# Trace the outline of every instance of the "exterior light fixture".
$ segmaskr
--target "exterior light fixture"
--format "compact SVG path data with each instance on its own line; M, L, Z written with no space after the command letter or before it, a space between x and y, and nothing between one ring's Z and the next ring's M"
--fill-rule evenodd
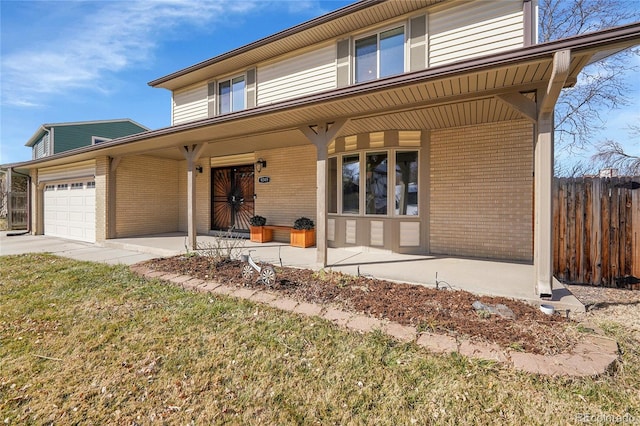
M255 164L256 164L256 168L257 172L260 172L262 169L267 167L267 162L263 158L259 158Z

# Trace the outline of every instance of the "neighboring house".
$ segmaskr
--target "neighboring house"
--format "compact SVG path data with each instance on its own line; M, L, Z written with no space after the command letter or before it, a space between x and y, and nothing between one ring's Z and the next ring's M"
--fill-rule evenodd
M32 159L38 159L78 148L106 142L118 138L148 131L149 129L129 119L107 120L65 123L43 124L24 145L32 148Z
M83 216L82 234L99 243L114 238L178 231L187 232L189 247L196 245L196 233L248 228L248 219L255 213L266 217L271 225L286 225L303 215L317 222L317 259L325 266L328 247L377 248L396 252L474 257L534 263L532 281L539 295L552 293L552 226L551 185L553 170L553 110L561 88L574 85L581 70L593 60L640 43L640 23L536 45L537 3L529 0L469 1L405 0L364 0L148 83L172 91L172 126L45 158L9 166L32 174L32 232L74 236L70 228L79 226L71 202L54 205L56 191L73 195L73 184L85 184L95 205Z
M103 143L122 137L149 131L149 129L129 119L116 119L111 120L42 124L25 145L32 148L32 160L38 160L76 149ZM45 212L46 216L47 234L64 237L69 237L87 241L95 241L95 226L84 223L95 219L94 183L89 181L62 182L57 186L46 185L48 206ZM10 190L7 194L7 207L8 229L25 229L28 225L28 212L25 193ZM17 170L6 174L8 182L21 178ZM86 177L93 177L93 172L87 172Z

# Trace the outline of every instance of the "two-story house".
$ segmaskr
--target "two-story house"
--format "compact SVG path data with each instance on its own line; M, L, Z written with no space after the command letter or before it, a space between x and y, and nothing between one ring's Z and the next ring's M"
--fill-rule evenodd
M553 133L553 109L561 89L573 85L583 67L602 55L640 43L640 23L536 45L537 3L530 0L364 0L150 82L151 86L172 91L172 126L118 139L74 152L14 165L32 176L32 231L47 234L47 188L72 180L74 176L95 176L95 202L94 241L175 231L186 232L190 246L195 246L197 233L210 233L233 226L237 230L248 229L248 219L255 214L265 216L272 225L290 225L297 217L306 216L317 221L317 262L326 265L327 247L347 247L533 262L535 288L539 295L551 294Z

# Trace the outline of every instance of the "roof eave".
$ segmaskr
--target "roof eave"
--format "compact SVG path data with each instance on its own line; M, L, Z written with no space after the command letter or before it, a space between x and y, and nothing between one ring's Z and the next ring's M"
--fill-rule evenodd
M49 131L47 127L50 126L46 124L42 124L25 144L25 146L30 147L32 147L37 141L41 139L43 135Z
M517 63L551 59L554 53L560 50L569 49L573 52L587 54L593 52L625 46L629 47L640 43L640 22L594 33L590 33L501 53L445 65L365 83L332 90L301 98L293 99L220 116L163 128L112 140L103 144L80 148L40 159L6 165L2 168L11 167L31 168L45 162L110 149L118 146L170 135L199 128L262 115L290 110L297 108L374 92L403 85L410 85L433 79L439 79L466 73L476 72L493 67L502 67Z
M152 87L164 87L163 84L177 78L230 58L240 54L248 52L271 43L296 34L353 13L389 0L362 0L355 3L336 10L271 35L217 56L172 73L149 82L148 85Z

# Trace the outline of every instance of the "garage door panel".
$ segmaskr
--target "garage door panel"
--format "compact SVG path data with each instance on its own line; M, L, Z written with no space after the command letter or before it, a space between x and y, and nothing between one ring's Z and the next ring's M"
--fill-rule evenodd
M84 196L80 195L74 195L76 196L71 196L69 199L69 206L74 207L82 206L85 204L84 201Z
M69 227L64 225L57 224L55 227L55 232L57 236L67 236L69 232Z
M85 229L81 227L69 227L69 236L70 236L75 239L81 239L83 238L85 233Z
M79 181L70 183L53 183L46 185L44 193L44 234L48 235L90 242L95 242L95 182Z

